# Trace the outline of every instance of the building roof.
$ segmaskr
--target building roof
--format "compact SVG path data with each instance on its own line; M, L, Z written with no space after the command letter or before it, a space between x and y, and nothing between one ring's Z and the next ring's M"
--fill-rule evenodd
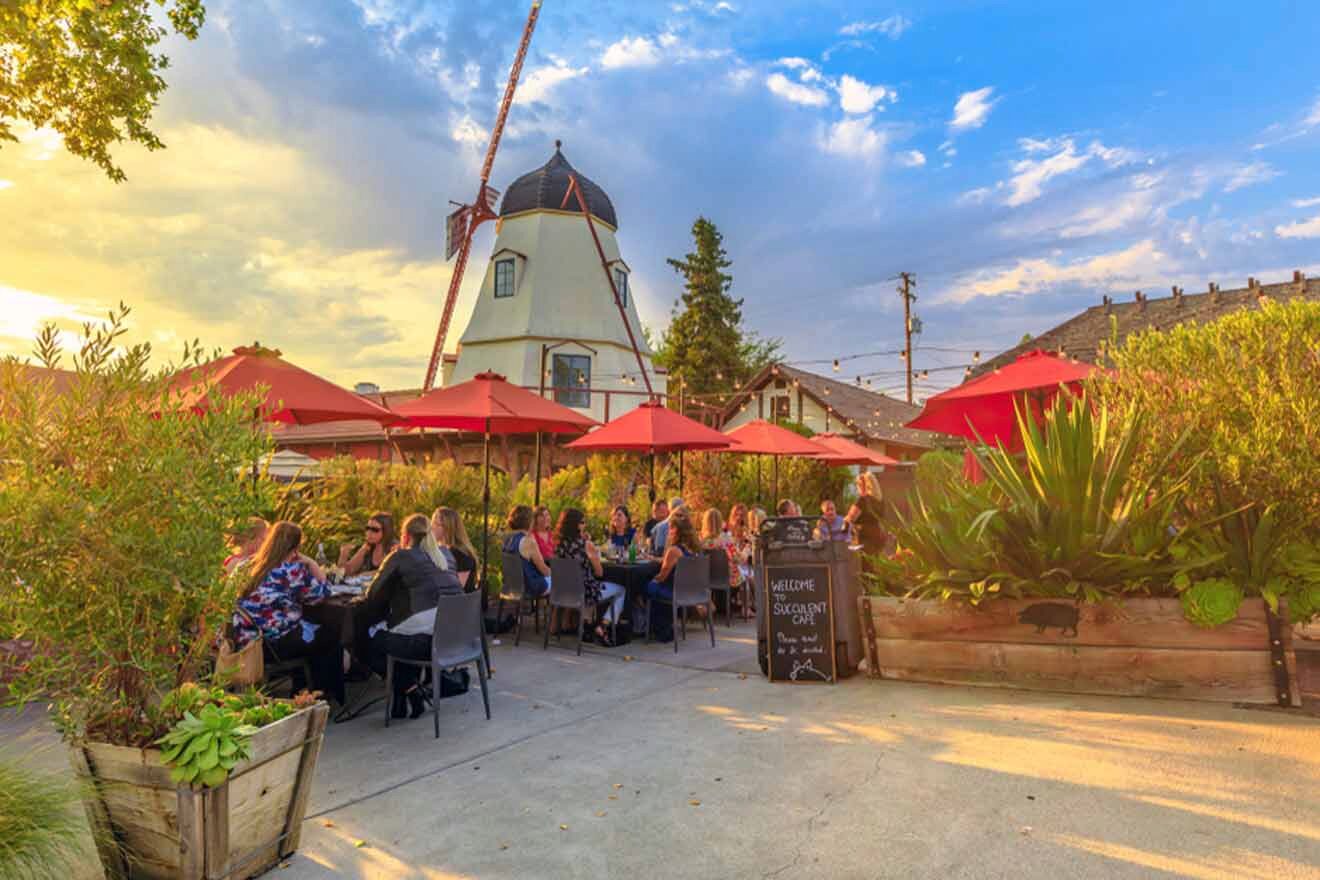
M516 179L504 194L499 213L501 217L533 210L560 210L568 189L570 175L575 176L586 199L591 214L617 230L618 224L614 206L602 188L572 167L562 153L557 140L555 153L545 165ZM580 211L581 207L574 198L564 209Z
M15 361L15 366L26 378L27 382L50 381L56 394L63 394L67 392L77 377L76 372L65 369L55 369L20 361Z
M866 439L872 439L921 448L933 448L939 435L903 427L920 413L921 408L873 391L782 364L773 364L764 368L736 393L721 414L722 421L727 422L751 396L775 379L784 379L840 421L850 430Z
M1299 297L1320 303L1320 279L1306 279L1302 273L1295 271L1293 281L1262 285L1253 277L1244 288L1221 290L1213 283L1206 292L1188 294L1176 287L1172 296L1152 300L1139 291L1132 301L1118 303L1106 295L1100 304L986 361L973 371L974 376L1005 365L1030 350L1060 351L1087 362L1096 362L1100 355L1100 346L1108 342L1115 329L1119 344L1130 334L1149 329L1164 330L1185 322L1204 323L1245 308L1258 308L1263 299L1286 300Z

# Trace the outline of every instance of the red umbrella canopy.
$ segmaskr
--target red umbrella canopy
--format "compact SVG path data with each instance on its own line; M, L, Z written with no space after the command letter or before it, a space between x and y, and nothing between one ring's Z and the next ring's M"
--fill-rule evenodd
M594 420L573 410L510 383L503 376L490 372L482 372L472 379L454 386L435 389L414 400L398 404L394 410L412 427L447 428L480 433L507 434L544 432L549 433L579 433L597 424Z
M568 444L568 448L592 451L630 451L647 453L728 449L733 444L729 437L696 421L671 410L656 401L648 401L591 433Z
M1038 350L1022 355L1012 363L927 399L923 412L906 427L941 432L974 439L978 434L985 442L1011 448L1020 442L1016 429L1015 403L1025 396L1034 411L1041 412L1063 386L1073 393L1080 392L1081 382L1095 372L1095 365L1072 361L1047 352Z
M267 421L295 424L306 424L350 420L373 420L385 425L396 424L400 419L389 410L282 359L280 350L254 346L234 348L233 354L179 374L175 381L177 399L181 406L196 411L205 410L209 395L217 390L230 395L264 385L268 389L262 407L263 418Z
M735 441L736 445L730 452L779 456L828 457L830 450L790 430L780 427L762 419L757 419L726 433L726 437Z
M830 454L821 459L832 465L861 465L880 466L897 465L902 462L870 449L849 439L833 433L816 434L811 438L812 442L829 450Z

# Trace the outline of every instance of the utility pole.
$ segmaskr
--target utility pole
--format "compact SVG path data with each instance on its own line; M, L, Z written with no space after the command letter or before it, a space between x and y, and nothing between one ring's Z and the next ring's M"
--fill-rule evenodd
M901 284L897 289L903 298L904 308L905 361L906 371L906 399L909 404L913 404L913 378L914 374L912 356L912 327L911 304L917 297L910 291L915 285L913 274L908 272L900 272Z

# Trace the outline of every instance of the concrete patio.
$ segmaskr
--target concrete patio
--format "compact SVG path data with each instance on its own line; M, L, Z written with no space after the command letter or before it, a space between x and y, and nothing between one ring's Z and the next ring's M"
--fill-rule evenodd
M571 652L571 639L543 653L538 640L513 649L510 638L494 649L493 722L484 720L478 691L443 702L441 739L434 739L429 718L384 726L380 710L328 730L299 853L277 875L288 880L337 877L402 878L809 878L939 877L944 878L1320 878L1320 725L1315 717L1211 704L1039 694L850 679L837 686L769 684L754 665L754 631L740 624L712 649L692 632L676 657L668 644Z

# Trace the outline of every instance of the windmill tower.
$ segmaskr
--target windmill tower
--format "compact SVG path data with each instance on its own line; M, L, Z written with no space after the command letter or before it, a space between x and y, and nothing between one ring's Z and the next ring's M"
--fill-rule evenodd
M544 165L520 177L509 186L500 205L496 239L471 318L460 339L457 360L445 373L445 384L461 382L489 369L501 374L514 383L533 388L544 387L559 403L579 409L600 421L617 417L647 399L642 369L655 378L631 291L630 270L615 239L619 223L613 204L603 189L571 166L557 141L554 153Z

